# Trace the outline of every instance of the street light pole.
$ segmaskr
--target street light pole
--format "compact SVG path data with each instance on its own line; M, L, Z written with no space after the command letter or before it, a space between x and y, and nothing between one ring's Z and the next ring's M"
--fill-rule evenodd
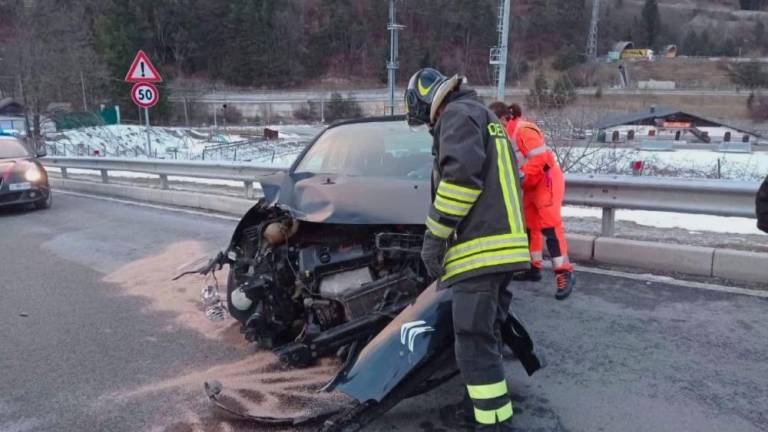
M82 93L83 103L83 109L84 111L88 111L87 101L86 96L86 90L83 72L81 70L80 72L80 76Z
M387 63L388 77L388 89L389 97L388 101L389 115L395 115L395 89L396 73L399 67L398 53L399 49L399 31L405 27L396 23L396 13L395 2L398 0L389 0L389 22L387 28L390 32L390 59Z
M500 54L498 70L498 75L497 100L503 101L505 95L508 52L510 9L510 0L505 0L502 9L502 26L499 46Z

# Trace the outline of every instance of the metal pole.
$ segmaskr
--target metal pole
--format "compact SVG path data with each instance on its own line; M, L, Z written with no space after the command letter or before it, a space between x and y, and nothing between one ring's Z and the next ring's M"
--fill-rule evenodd
M82 92L83 104L83 109L84 111L88 111L87 101L86 96L86 90L84 80L83 72L81 70L80 75Z
M598 30L599 24L600 0L593 0L593 7L590 28L587 40L586 54L588 61L595 61L597 57Z
M390 115L395 115L395 95L396 73L399 67L399 33L397 33L405 27L396 23L396 13L395 2L398 0L390 0L389 5L389 22L387 28L390 32L390 59L387 63L388 77L388 106Z
M497 94L497 100L504 100L506 84L508 49L510 9L510 0L504 0L503 17L503 26L500 44L500 52L501 58L500 58Z
M187 98L185 95L183 99L183 103L185 122L185 126L189 126L188 106L187 105Z
M29 110L29 106L24 90L23 80L21 75L18 75L18 80L20 95L24 105L24 109L25 127L28 139L34 139L32 131L32 126L30 123Z
M145 113L146 126L147 146L147 153L148 157L151 157L152 149L151 150L150 129L150 123L148 107L144 109Z
M616 210L613 208L603 208L602 210L601 233L603 237L613 237L615 233L615 218Z

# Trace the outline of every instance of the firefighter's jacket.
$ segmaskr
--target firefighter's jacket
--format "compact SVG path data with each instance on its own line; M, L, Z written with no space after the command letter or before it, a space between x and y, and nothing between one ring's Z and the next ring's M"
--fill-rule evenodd
M476 93L470 89L448 94L446 105L433 131L435 163L433 179L433 202L426 223L432 234L449 241L444 263L445 272L440 282L443 287L477 275L528 269L530 258L516 164L504 129L494 114L477 101Z

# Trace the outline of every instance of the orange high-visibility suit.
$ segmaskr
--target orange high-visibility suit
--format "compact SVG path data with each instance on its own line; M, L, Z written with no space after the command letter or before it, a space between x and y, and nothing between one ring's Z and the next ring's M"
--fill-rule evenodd
M572 271L573 267L569 260L561 213L565 190L565 182L563 173L553 151L545 143L544 135L534 123L519 118L508 121L507 131L511 141L517 143L518 166L522 167L520 172L524 177L522 183L524 211L529 235L530 248L533 267L542 268L544 237L551 256L555 272Z

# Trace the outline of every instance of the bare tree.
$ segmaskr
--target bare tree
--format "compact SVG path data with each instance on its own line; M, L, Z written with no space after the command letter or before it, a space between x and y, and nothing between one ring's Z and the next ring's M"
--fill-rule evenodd
M38 137L41 132L41 120L51 102L68 103L74 107L83 107L83 91L97 93L106 78L104 70L93 51L86 24L86 2L50 0L45 2L25 1L8 2L8 9L12 15L13 37L4 43L3 52L10 71L19 80L20 96L31 119L27 126L32 137Z

